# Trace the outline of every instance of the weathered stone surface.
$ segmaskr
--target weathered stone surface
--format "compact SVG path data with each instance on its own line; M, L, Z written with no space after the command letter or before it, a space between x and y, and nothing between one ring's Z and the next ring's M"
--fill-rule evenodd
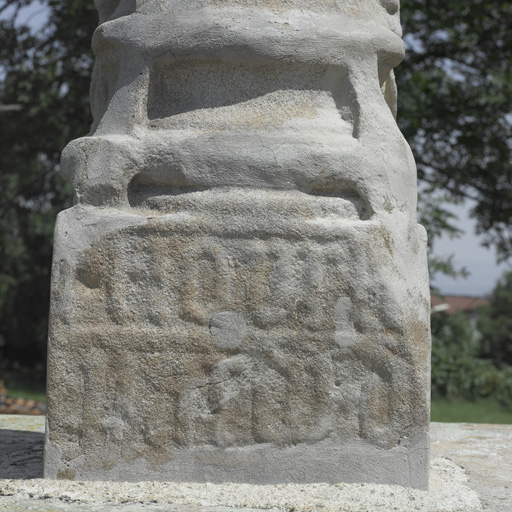
M310 512L314 510L333 512L364 512L380 510L399 512L459 512L482 511L479 496L485 504L485 511L502 512L512 509L512 495L508 489L512 472L511 442L512 425L431 424L432 450L429 491L377 484L290 484L266 485L157 482L123 483L115 482L81 482L41 480L44 418L0 415L0 448L7 444L12 446L11 457L0 458L0 510L12 512L19 511L54 512L58 510L100 512L113 510L127 512L251 512L259 510ZM500 450L498 464L491 465L489 460L495 460L497 444Z
M93 41L98 60L93 83L94 133L71 143L63 153L63 173L73 181L79 204L59 216L55 237L49 358L46 478L272 483L285 482L378 482L425 488L428 481L429 358L429 302L424 230L416 225L415 167L410 151L394 121L395 96L392 69L403 55L396 2L360 1L259 0L97 1L101 22Z

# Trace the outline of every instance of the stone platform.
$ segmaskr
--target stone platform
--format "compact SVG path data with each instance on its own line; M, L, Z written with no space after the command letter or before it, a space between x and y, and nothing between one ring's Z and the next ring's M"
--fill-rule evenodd
M12 512L30 510L41 512L64 510L91 512L118 510L125 512L214 512L270 510L279 511L372 511L468 512L480 510L503 512L512 510L512 425L454 424L431 423L431 465L430 492L373 484L310 484L304 485L290 484L261 486L237 484L202 484L146 482L138 483L73 482L42 480L43 465L44 417L0 416L0 511Z

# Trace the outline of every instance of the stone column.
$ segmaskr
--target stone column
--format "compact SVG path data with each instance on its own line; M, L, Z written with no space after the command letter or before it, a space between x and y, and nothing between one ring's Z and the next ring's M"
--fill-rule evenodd
M74 183L77 205L59 215L56 229L52 287L45 473L46 478L269 483L292 482L374 482L426 488L428 481L429 371L429 296L424 229L416 224L416 173L412 155L395 122L396 96L393 69L403 58L397 1L385 0L96 0L101 20L92 42L97 58L92 87L93 125L91 135L69 143L62 156L62 173Z

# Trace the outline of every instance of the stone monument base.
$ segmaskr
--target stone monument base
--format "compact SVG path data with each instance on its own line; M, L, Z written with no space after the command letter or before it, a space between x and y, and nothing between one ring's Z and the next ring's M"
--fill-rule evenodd
M492 512L512 511L512 491L509 484L512 477L512 425L488 425L435 423L431 424L430 491L393 486L370 484L290 484L268 485L183 483L169 482L146 482L137 484L116 482L82 482L42 480L44 420L41 416L0 415L0 443L7 447L6 456L0 459L0 510L48 512L58 510L92 512L109 509L131 512L221 512L253 512L260 510L309 512L313 510L364 512L382 509L397 512L425 512L482 511L482 506ZM496 455L496 446L501 448Z
M230 448L212 448L178 449L170 460L157 464L147 459L121 460L113 467L108 467L101 458L72 461L68 466L63 464L58 450L46 452L46 478L55 478L94 481L161 481L211 483L249 483L259 485L268 485L284 483L355 483L359 482L383 483L423 489L427 488L423 476L428 463L428 443L422 438L390 452L357 441L344 444L326 441L311 445L304 443L289 447L277 447L271 444Z
M139 210L126 211L77 206L60 214L56 228L49 355L47 443L45 457L46 478L262 483L371 482L426 488L428 479L428 397L429 305L423 231L399 218L400 212L379 219L371 216L355 197L319 197L295 192L241 191L237 194L208 190L140 201Z

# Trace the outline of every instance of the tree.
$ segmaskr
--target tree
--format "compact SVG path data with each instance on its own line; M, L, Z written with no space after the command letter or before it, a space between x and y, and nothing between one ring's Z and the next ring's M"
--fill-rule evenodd
M58 175L59 154L67 142L87 133L91 121L88 103L88 92L93 59L89 44L98 20L93 0L39 0L50 10L49 25L36 33L18 23L20 9L34 0L0 0L0 126L0 343L3 357L42 360L45 352L53 223L57 212L71 204L72 189ZM442 232L458 232L444 206L446 201L471 197L477 201L474 213L485 243L497 246L501 259L511 255L512 184L510 99L512 95L512 31L508 20L512 19L512 1L494 0L406 0L401 7L408 49L407 59L396 72L400 88L399 122L416 155L423 192L423 217L433 240ZM451 271L449 262L435 262L434 268Z
M87 133L91 119L88 98L92 58L90 39L97 22L97 16L92 1L70 0L62 1L48 0L44 2L51 10L50 25L34 35L27 26L19 26L17 22L20 9L31 0L4 0L0 5L0 13L7 17L0 21L0 153L0 349L6 359L22 359L26 363L45 360L53 224L57 212L71 204L72 190L58 175L59 154L68 141Z
M492 360L481 357L481 341L474 328L462 312L456 312L449 315L442 313L435 313L432 317L432 397L437 398L443 398L463 400L493 399L508 407L512 406L512 367L506 364L495 365Z
M468 374L473 373L467 369L472 368L474 360L478 353L478 344L475 331L463 313L457 312L450 315L443 313L433 313L431 325L432 335L432 394L437 397L460 398L469 398L464 394L470 394L473 387L472 379L468 378Z
M469 197L476 202L472 214L477 222L477 232L482 236L484 245L496 247L500 261L512 256L512 109L510 100L512 93L512 1L502 0L409 0L402 2L402 14L407 52L406 60L397 71L399 90L399 124L415 155L422 192L423 219L427 221L432 240L442 231L457 232L444 207L445 200L459 201Z
M483 357L490 359L500 368L505 364L512 365L512 272L508 272L499 280L490 296L490 304L485 306L481 306L478 324L478 329L482 336L481 349Z

